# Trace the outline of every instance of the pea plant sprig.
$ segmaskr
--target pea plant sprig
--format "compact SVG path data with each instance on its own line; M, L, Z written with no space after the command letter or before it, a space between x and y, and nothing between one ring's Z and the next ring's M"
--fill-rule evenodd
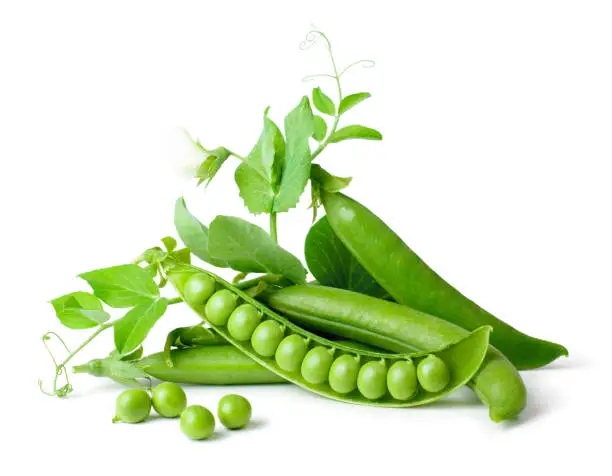
M337 92L336 103L318 87L313 88L311 97L303 96L299 103L284 119L284 134L269 115L270 107L265 108L263 120L263 129L256 144L246 156L238 154L223 146L212 150L205 148L199 140L194 140L195 147L205 156L195 176L200 184L208 185L231 156L241 161L235 172L235 181L247 209L254 214L269 213L269 234L274 242L278 242L277 214L287 212L296 206L309 181L311 185L313 222L320 204L320 188L334 193L350 184L351 179L334 176L312 162L330 145L352 139L381 140L383 135L375 129L355 124L338 128L341 118L350 110L371 96L368 92L358 92L345 96L342 88L341 77L356 65L373 66L373 61L365 60L356 61L339 71L329 38L322 31L314 30L307 34L306 39L301 45L302 50L311 47L319 37L325 44L331 61L332 73L309 75L303 80L310 80L321 77L333 79ZM310 145L311 139L317 144L312 152ZM315 109L319 114L314 113L311 104L311 99Z
M305 80L325 77L333 79L337 90L337 101L332 100L319 86L313 89L310 96L303 96L297 106L285 116L283 132L269 116L269 106L264 110L262 131L256 144L245 157L225 147L205 148L198 139L192 141L203 156L195 177L200 185L208 185L231 156L240 161L234 176L241 197L250 213L270 215L269 232L241 218L219 215L207 227L190 213L182 197L176 202L174 219L177 233L187 248L178 249L176 240L168 236L161 240L163 245L150 248L136 258L132 263L90 271L79 275L91 287L91 292L78 291L53 299L51 303L61 324L73 330L93 329L93 333L72 351L58 334L50 331L43 336L43 341L56 369L51 389L45 390L40 380L38 385L45 394L66 397L73 389L68 378L67 366L85 347L106 330L113 328L115 348L106 359L95 359L95 368L87 367L87 371L106 376L127 385L148 384L147 375L130 363L142 353L142 345L151 329L172 304L182 302L180 298L164 298L160 291L168 283L167 270L177 263L190 263L191 253L214 267L231 269L239 273L234 282L242 281L251 273L263 274L265 279L300 284L306 282L307 270L298 258L278 245L277 214L287 212L296 207L307 185L311 184L311 205L314 222L319 207L321 190L336 192L348 186L352 178L335 176L313 162L329 145L352 139L381 140L383 136L375 129L355 124L338 128L344 114L371 96L365 91L344 96L341 77L355 65L372 66L373 62L366 60L353 62L339 72L329 39L323 32L312 30L300 47L307 48L318 38L323 40L328 51L333 73L306 76ZM63 360L57 359L49 346L49 340L58 339L67 355ZM122 317L112 320L105 306L115 309L129 309Z

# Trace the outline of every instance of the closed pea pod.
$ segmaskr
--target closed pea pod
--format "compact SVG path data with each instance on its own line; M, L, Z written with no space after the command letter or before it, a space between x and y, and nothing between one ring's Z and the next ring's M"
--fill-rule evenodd
M301 374L306 381L312 384L321 384L327 381L330 367L331 367L333 360L333 350L327 348L322 346L318 346L310 350L306 355L301 366Z
M399 361L392 364L387 373L387 387L391 395L398 400L407 400L414 396L418 388L417 379L417 373L414 363L411 361Z
M337 358L332 365L329 372L329 384L333 390L341 394L346 394L351 392L357 388L357 380L360 367L359 363L359 359L354 356L349 354L345 354Z
M212 329L230 344L269 371L312 392L340 401L361 404L391 407L406 407L422 405L439 399L464 385L476 372L484 357L488 343L489 328L482 328L455 341L442 346L434 352L391 354L366 346L332 341L301 328L254 298L246 292L211 273L186 264L179 264L168 270L169 280L182 296L182 284L191 275L201 273L211 276L217 283L217 288L222 288L236 295L236 304L249 304L255 307L264 319L257 327L248 341L239 341L229 331L229 320L224 324L216 324L210 320L204 305L189 304L192 309L211 325ZM334 386L327 380L338 375L331 368L335 356L351 355L355 362L381 362L383 358L390 364L396 361L423 358L430 353L437 355L452 367L452 383L441 392L419 394L408 402L393 398L387 391L381 398L370 399L355 390L359 364L350 377L350 371L340 385L336 385L342 378L334 380ZM386 369L383 364L382 384L385 388ZM310 349L300 362L305 345ZM222 349L226 346L211 346L207 350ZM299 362L298 372L293 370ZM374 378L374 385L379 381ZM365 392L371 396L375 393Z
M358 375L357 386L361 394L365 397L371 400L375 400L381 398L387 391L386 381L387 375L386 367L383 361L373 361L365 364L361 367Z
M298 285L285 288L266 296L266 301L273 309L286 315L294 322L310 330L319 331L371 345L393 352L427 351L437 349L466 335L467 331L449 322L395 303L349 291L317 285ZM526 389L518 372L506 358L495 348L489 347L483 363L471 377L470 386L488 408L492 421L499 421L516 417L526 406ZM451 389L457 373L461 368L464 356L457 355L454 362L444 359L451 371Z
M289 372L294 372L299 370L308 349L307 343L304 338L296 334L293 334L283 339L276 350L275 357L276 361L280 368Z

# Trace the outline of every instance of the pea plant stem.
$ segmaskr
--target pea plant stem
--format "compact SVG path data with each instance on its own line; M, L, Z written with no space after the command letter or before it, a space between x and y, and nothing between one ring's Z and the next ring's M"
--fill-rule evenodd
M275 243L278 243L277 226L277 213L273 211L270 214L270 234Z

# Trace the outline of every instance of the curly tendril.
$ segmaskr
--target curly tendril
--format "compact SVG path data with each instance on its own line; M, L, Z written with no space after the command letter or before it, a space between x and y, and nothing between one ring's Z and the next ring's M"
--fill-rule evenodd
M341 77L348 71L352 68L359 65L364 68L372 68L376 65L375 61L366 59L362 59L352 63L346 67L340 72L339 77Z

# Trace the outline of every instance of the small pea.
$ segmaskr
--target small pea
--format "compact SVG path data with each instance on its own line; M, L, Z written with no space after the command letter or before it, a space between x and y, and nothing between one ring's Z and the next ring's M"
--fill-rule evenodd
M380 398L387 392L386 383L386 368L384 363L379 361L371 361L362 366L358 375L357 385L360 392L363 396L371 400L375 400Z
M148 393L142 389L131 389L123 391L117 398L116 403L116 414L112 422L121 421L128 423L138 423L146 420L150 413L151 405L151 399Z
M275 353L278 346L283 338L284 332L280 325L276 321L270 320L266 320L258 325L251 338L251 343L254 349L259 355L267 357L272 357Z
M357 379L360 366L356 357L347 354L339 357L333 362L329 372L329 384L333 390L341 394L346 394L352 392L357 386Z
M252 411L251 403L245 398L239 395L230 394L225 396L219 401L218 408L218 417L221 423L228 429L239 429L245 427L250 420Z
M327 380L329 372L333 359L333 352L328 348L321 346L317 346L309 351L302 362L301 369L301 374L306 381L312 384L322 384Z
M416 369L412 361L398 361L391 365L387 374L387 385L389 392L393 398L400 400L408 400L417 392L417 378Z
M449 384L450 378L450 373L448 367L444 361L435 355L429 355L418 364L417 371L417 375L419 383L426 391L434 393L442 390Z
M187 303L195 305L203 305L212 296L215 291L215 283L214 279L207 275L200 273L193 275L186 280L183 289L183 295Z
M255 329L259 324L261 320L261 315L257 308L251 304L246 303L239 306L233 311L228 320L227 327L229 334L238 341L248 341L251 337Z
M152 393L152 401L153 407L159 415L168 418L174 418L179 416L187 406L187 398L185 392L178 384L170 382L165 382L156 386Z
M191 405L182 412L180 419L180 427L183 433L191 439L196 440L206 439L211 436L214 431L215 425L215 420L213 414L205 407L198 405Z
M225 289L218 291L212 295L206 304L205 311L206 318L212 325L224 326L233 310L236 308L238 297L229 290Z
M283 339L276 350L275 359L280 368L289 372L294 372L299 370L307 350L307 344L304 338L296 334L294 334Z

